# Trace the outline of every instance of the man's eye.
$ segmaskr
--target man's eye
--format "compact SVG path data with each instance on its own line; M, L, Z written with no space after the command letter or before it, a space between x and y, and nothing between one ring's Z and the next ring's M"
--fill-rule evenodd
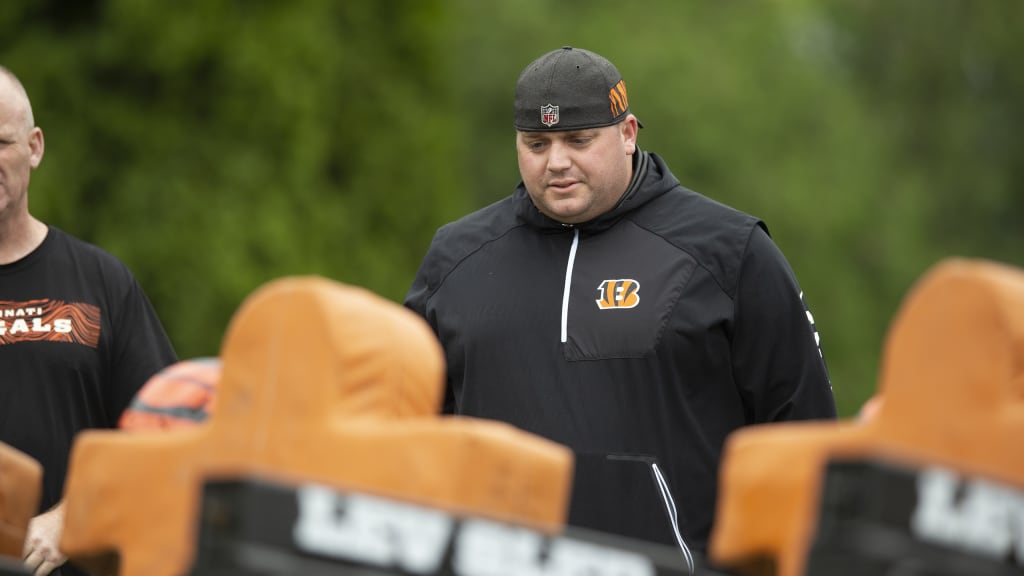
M543 148L545 143L538 141L534 142L527 143L527 147L531 150L539 150Z

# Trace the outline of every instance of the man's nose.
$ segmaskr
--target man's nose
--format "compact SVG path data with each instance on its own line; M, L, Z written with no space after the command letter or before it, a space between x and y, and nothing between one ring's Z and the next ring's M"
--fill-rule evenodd
M554 142L551 146L548 158L548 170L552 172L560 172L568 169L571 165L571 161L570 152L567 146L558 142Z

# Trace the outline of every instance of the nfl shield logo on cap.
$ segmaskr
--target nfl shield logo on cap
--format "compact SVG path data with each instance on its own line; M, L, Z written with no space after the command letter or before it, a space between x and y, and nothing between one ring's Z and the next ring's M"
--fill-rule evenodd
M541 107L541 123L549 127L559 123L559 107L549 104Z

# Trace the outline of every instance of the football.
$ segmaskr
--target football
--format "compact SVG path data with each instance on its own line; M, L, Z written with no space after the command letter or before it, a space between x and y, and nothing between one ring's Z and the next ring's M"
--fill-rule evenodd
M204 357L180 361L166 367L151 377L140 389L119 420L119 428L128 430L163 429L190 427L201 425L213 414L221 372L221 361L214 357Z

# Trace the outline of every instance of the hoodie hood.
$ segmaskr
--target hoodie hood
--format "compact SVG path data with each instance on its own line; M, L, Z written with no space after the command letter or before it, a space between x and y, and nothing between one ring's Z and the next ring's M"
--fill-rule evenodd
M613 208L595 219L581 224L565 224L552 219L539 211L530 197L521 180L512 195L517 207L517 219L533 227L558 231L575 228L588 232L599 232L610 227L624 216L679 185L678 179L672 174L663 160L656 154L643 151L638 148L634 158L633 176L629 185L625 192Z

